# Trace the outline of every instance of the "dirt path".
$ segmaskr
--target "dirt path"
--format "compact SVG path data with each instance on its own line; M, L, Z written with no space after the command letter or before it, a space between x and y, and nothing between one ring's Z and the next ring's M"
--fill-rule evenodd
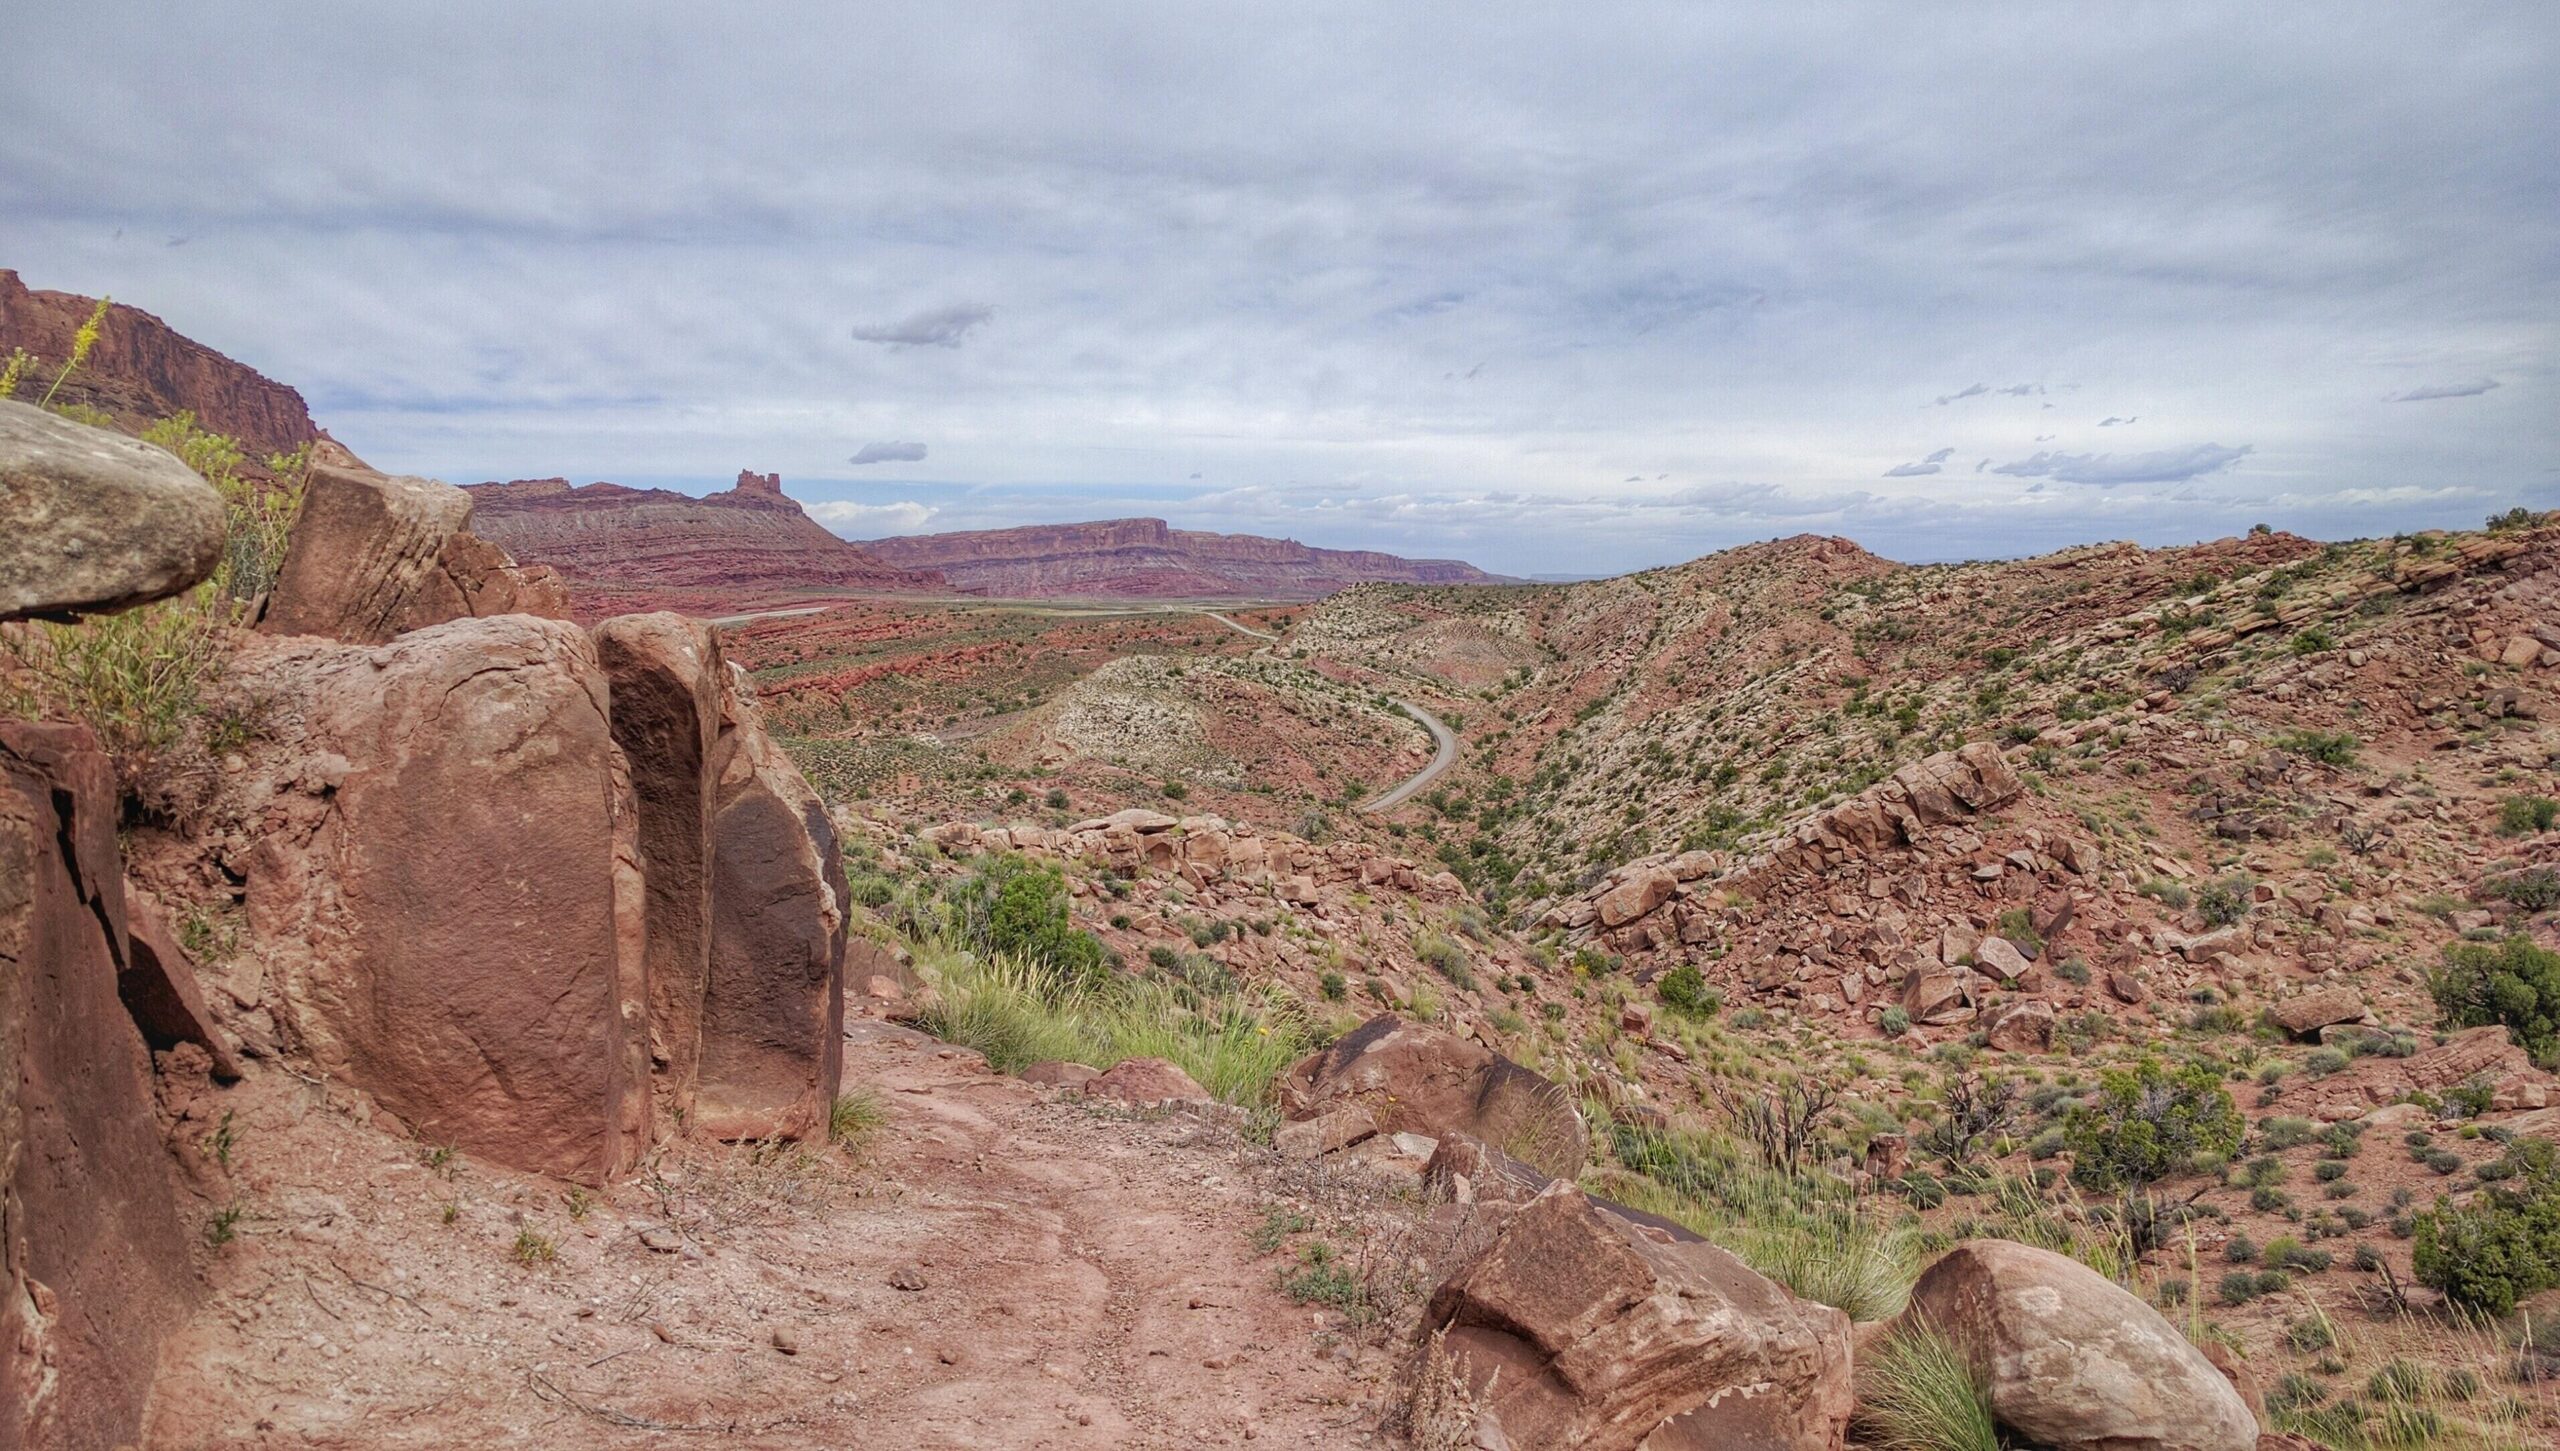
M1273 634L1253 629L1223 614L1213 611L1202 611L1210 618L1243 635L1267 641L1276 641L1279 637Z
M417 1144L363 1128L312 1090L271 1072L223 1097L237 1112L243 1233L213 1259L214 1295L169 1352L150 1446L656 1446L1030 1448L1371 1445L1385 1358L1336 1345L1339 1322L1278 1292L1275 1261L1253 1251L1263 1157L1225 1128L1193 1118L1114 1115L988 1072L976 1057L892 1026L858 1022L848 1035L846 1081L877 1093L886 1119L860 1169L831 1151L812 1165L789 1150L700 1152L583 1203L562 1186L465 1163L432 1164ZM518 1263L520 1233L553 1241L556 1261Z

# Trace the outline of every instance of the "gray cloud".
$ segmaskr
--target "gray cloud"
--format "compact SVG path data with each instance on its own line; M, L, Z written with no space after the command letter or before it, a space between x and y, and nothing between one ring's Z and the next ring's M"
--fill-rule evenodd
M1956 450L1951 446L1940 448L1925 456L1923 462L1931 464L1942 464L1953 456Z
M1798 527L1848 534L1896 558L2003 553L2099 536L2170 543L2266 521L2320 535L2475 523L2491 504L2553 504L2560 450L2560 152L2560 30L2548 6L2274 5L2092 26L2057 7L1547 7L1492 0L1482 24L1349 0L1230 13L1143 0L1088 16L1023 1L856 12L811 0L773 0L752 32L674 0L633 0L603 29L572 7L201 0L188 6L26 6L0 49L0 245L32 286L114 294L303 391L331 432L386 469L456 478L601 477L707 491L747 466L781 470L801 497L933 507L935 527L1146 513L1327 543L1466 557L1510 573L1648 564ZM2190 439L2251 439L2257 469L2103 450L2115 431L2039 417L2061 397L2139 399ZM1931 430L1960 454L1872 493L1876 458L1909 459L1911 401L1959 376ZM2374 408L2418 383L2502 380L2509 406ZM931 439L931 464L848 465L845 439ZM2043 474L1960 468L2050 451ZM168 87L152 76L218 67L224 86Z
M2423 386L2394 396L2391 401L2404 402L2428 401L2479 396L2502 386L2498 380L2491 378L2483 378L2468 382Z
M897 347L921 347L958 348L970 333L992 319L993 308L980 304L960 304L918 312L894 323L861 325L852 329L851 336L858 341Z
M2182 449L2126 455L2040 452L2022 460L1996 466L1991 472L2012 477L2052 478L2058 482L2104 486L2147 483L2184 482L2225 470L2253 451L2250 446L2230 447L2208 443Z
M855 465L867 465L884 462L906 462L921 461L927 457L927 445L915 442L877 441L864 444L848 461Z
M1941 463L1934 461L1916 463L1907 463L1894 466L1884 471L1883 477L1890 478L1917 477L1941 473Z

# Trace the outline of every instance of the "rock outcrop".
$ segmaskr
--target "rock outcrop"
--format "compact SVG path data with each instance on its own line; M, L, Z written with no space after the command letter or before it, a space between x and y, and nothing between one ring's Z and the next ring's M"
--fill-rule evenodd
M1294 1123L1355 1110L1365 1115L1374 1133L1412 1132L1434 1138L1463 1132L1549 1174L1568 1179L1578 1174L1589 1152L1588 1132L1568 1093L1555 1083L1472 1040L1390 1014L1382 1014L1291 1068L1276 1089L1285 1116Z
M861 547L891 567L938 573L957 590L1003 598L1061 597L1314 599L1361 582L1456 584L1499 582L1498 578L1458 560L1412 560L1380 552L1315 548L1291 540L1175 529L1160 519L1142 518L899 537L867 541Z
M1437 1334L1450 1371L1475 1401L1477 1446L1578 1447L1586 1451L1670 1451L1749 1447L1754 1451L1831 1451L1842 1446L1852 1405L1850 1320L1836 1309L1796 1299L1728 1253L1703 1241L1677 1241L1598 1208L1571 1184L1558 1183L1511 1216L1491 1243L1438 1288L1427 1311L1426 1329Z
M195 414L199 425L238 440L253 459L290 451L321 437L299 392L182 335L154 315L120 303L110 306L88 360L64 382L54 400L101 408L127 426L146 426L185 410ZM29 375L48 384L72 350L75 333L93 312L97 300L61 292L28 289L15 271L0 268L0 359L21 348L39 361ZM23 381L19 397L30 396Z
M2072 1258L2008 1240L1973 1240L1957 1246L1925 1270L1913 1289L1904 1321L1934 1329L1956 1347L1984 1388L1995 1419L2024 1439L2057 1451L2252 1451L2259 1428L2239 1392L2186 1337L2144 1302Z
M663 1123L682 1123L692 1116L702 1047L702 1012L711 971L713 822L716 786L712 752L720 737L726 669L713 629L673 613L607 619L592 632L609 683L611 731L630 765L636 812L635 867L643 878L642 958L646 982L636 999L647 1004L642 1034Z
M824 1131L841 1072L846 916L840 894L844 878L840 851L823 802L764 728L743 673L732 665L726 678L712 771L716 786L711 855L713 883L709 977L704 1001L696 1123L702 1130L725 1138L806 1137Z
M387 476L356 468L315 467L260 628L272 633L314 635L361 644L380 644L405 632L455 619L516 614L566 617L568 598L556 574L544 568L520 568L504 551L473 534L471 497L455 486L420 478Z
M118 794L111 763L81 728L0 721L0 1448L120 1445L135 1439L162 1339L182 1320L194 1293L188 1236L154 1114L149 1050L118 996L128 948L122 868L117 849Z
M646 1101L626 1070L623 984L614 857L619 757L609 726L607 677L586 634L566 622L510 616L433 625L381 646L282 638L244 652L232 672L251 696L293 703L233 782L262 821L248 866L247 906L291 1030L323 1072L363 1088L421 1138L567 1178L598 1182L627 1166L646 1139Z
M168 451L114 432L70 421L26 404L0 400L0 530L9 542L0 552L0 619L116 611L178 593L209 575L219 560L224 538L223 504L212 487Z
M741 608L772 598L827 592L935 591L948 587L936 573L896 567L826 530L781 491L778 476L742 472L735 488L699 498L661 489L635 489L603 482L573 487L560 478L471 485L474 530L521 561L555 568L567 581L580 617L588 619L673 604L710 608Z

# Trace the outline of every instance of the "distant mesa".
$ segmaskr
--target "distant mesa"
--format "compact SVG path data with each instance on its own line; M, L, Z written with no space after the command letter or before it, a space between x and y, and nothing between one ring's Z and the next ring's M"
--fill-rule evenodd
M888 566L938 573L959 591L1001 598L1075 597L1313 599L1359 583L1467 584L1508 582L1459 560L1414 560L1375 551L1323 549L1286 539L1175 529L1160 518L1130 519L897 537L866 541L860 547Z
M946 591L951 587L935 572L890 565L811 520L782 489L780 475L741 471L733 489L699 498L664 489L638 489L604 481L575 487L562 477L469 485L474 533L501 545L519 562L551 566L567 580L579 617L653 605L736 607L809 594Z

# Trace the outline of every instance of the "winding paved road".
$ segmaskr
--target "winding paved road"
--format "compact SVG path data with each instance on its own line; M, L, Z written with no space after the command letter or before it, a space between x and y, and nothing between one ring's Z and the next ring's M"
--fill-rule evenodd
M1392 702L1425 726L1435 741L1435 756L1419 772L1380 796L1361 804L1360 809L1375 813L1394 810L1423 790L1455 763L1458 743L1455 733L1433 713L1414 703L1390 696ZM1242 634L1269 641L1277 640L1277 636L1253 629L1215 611L1202 611L1211 618Z

